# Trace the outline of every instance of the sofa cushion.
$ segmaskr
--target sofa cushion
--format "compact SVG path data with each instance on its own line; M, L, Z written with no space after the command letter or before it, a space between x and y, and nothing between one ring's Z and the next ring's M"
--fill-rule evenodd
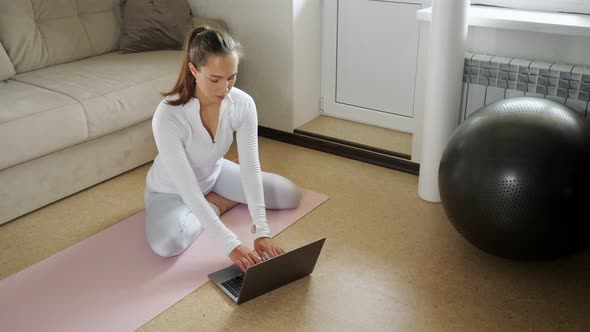
M31 84L66 95L80 102L84 108L88 121L89 138L99 137L138 123L151 118L158 104L163 98L161 93L172 88L178 75L182 58L181 51L157 51L151 52L124 54L115 52L17 75L11 79Z
M3 47L2 43L0 41L0 81L2 81L14 76L15 72L13 65Z
M186 0L122 0L122 31L120 41L120 51L125 53L171 49L181 49L186 35L192 28L192 21L191 12Z
M118 44L120 33L120 24L118 14L119 0L61 0L57 1L41 0L20 0L16 1L0 1L0 39L12 61L17 73L19 73L109 52L118 48Z
M9 80L0 83L0 145L0 151L2 151L2 158L0 158L0 170L7 168L85 141L87 137L86 118L81 105L73 99L59 93Z

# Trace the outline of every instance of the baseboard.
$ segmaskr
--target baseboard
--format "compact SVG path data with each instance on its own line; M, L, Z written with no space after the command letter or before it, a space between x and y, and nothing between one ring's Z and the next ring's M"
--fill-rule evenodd
M316 150L348 158L388 168L415 175L419 175L419 164L405 158L398 157L390 154L385 154L344 143L347 141L337 142L299 133L291 133L261 126L259 126L258 132L259 136L275 140L282 142Z
M384 149L353 142L324 135L302 130L296 128L293 133L309 136L323 140L353 147L360 149L378 153L381 154L404 159L411 160L411 155Z

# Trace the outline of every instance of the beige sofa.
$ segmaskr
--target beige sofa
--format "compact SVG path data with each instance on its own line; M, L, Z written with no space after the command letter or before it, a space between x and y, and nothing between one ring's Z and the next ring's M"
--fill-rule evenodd
M152 160L156 153L151 130L151 117L162 97L160 93L172 87L180 68L181 52L169 50L127 54L117 52L121 24L119 0L67 0L59 1L20 0L0 2L0 224L8 221ZM194 25L205 23L225 27L222 21L194 17Z

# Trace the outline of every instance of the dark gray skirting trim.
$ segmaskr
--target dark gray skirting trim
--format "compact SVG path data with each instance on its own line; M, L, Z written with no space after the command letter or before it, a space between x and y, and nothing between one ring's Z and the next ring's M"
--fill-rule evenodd
M298 133L291 133L261 126L259 126L258 132L259 136L295 145L336 155L380 166L415 175L419 175L419 164L407 159L380 153L345 144L337 143L333 141L326 140Z

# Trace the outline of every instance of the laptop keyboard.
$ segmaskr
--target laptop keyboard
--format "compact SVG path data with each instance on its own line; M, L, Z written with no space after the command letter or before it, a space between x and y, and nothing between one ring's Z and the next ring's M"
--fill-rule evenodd
M243 276L245 275L240 275L238 276L221 283L221 285L227 289L230 293L236 297L239 297L240 292L243 281Z

